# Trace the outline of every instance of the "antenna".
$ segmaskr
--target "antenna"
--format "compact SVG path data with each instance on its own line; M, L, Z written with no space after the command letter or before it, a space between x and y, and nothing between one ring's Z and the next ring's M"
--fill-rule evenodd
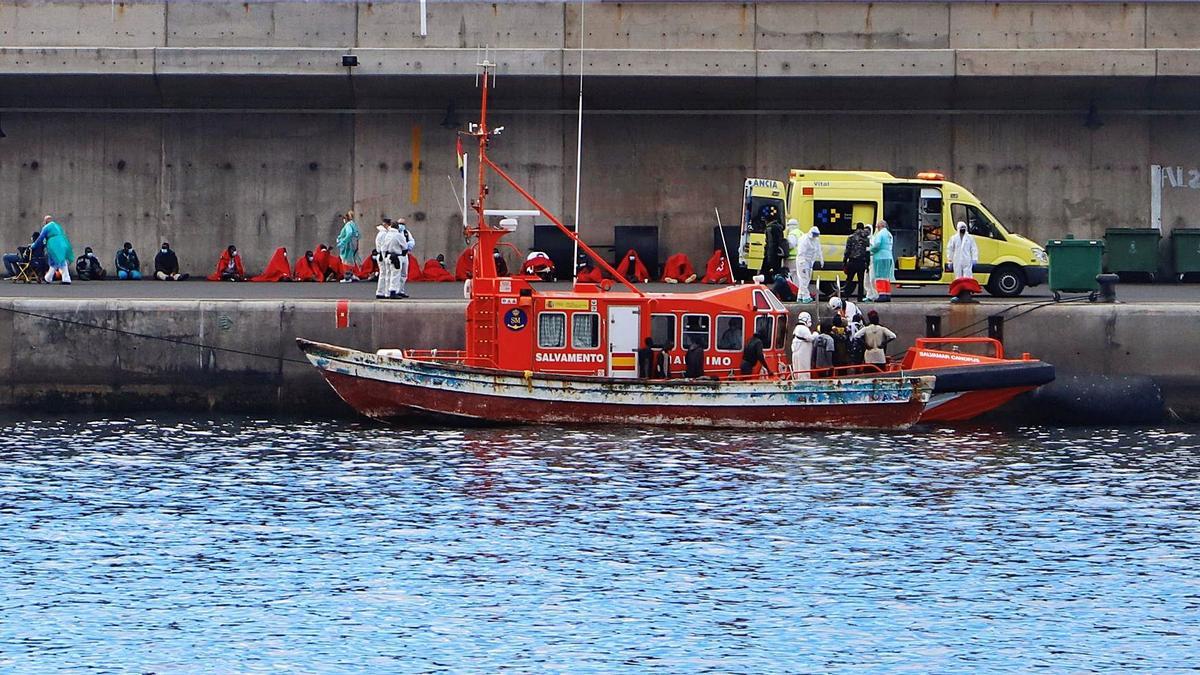
M580 0L580 11L579 48L578 56L579 62L579 85L577 137L576 172L574 227L577 236L579 232L580 224L581 169L583 105L584 55L584 13L585 9L584 0ZM578 272L579 248L577 240L574 247L574 254L572 262L572 278L574 279Z

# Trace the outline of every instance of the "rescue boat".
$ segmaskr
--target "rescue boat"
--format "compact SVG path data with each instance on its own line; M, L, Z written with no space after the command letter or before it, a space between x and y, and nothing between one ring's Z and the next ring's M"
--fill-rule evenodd
M415 418L489 424L619 424L782 429L817 428L906 428L918 422L931 396L935 378L897 373L888 378L848 376L811 379L788 373L788 310L762 285L727 286L698 293L645 293L624 277L488 157L488 146L496 131L488 127L488 89L493 63L481 63L481 120L460 134L478 144L478 194L471 205L476 217L466 231L474 250L467 295L465 350L383 349L373 353L299 339L299 347L341 398L362 415L392 423ZM576 283L570 291L543 291L529 276L499 276L492 253L518 224L512 214L532 215L522 210L487 210L488 177L493 174L513 188L533 209L578 245L581 252L626 290L614 290L610 284ZM692 344L703 351L703 375L684 379L685 349ZM753 339L761 343L763 359L747 374L740 373L743 351Z

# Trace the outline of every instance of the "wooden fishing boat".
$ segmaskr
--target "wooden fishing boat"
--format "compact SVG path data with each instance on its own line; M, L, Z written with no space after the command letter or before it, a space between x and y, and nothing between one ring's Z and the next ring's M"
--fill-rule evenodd
M756 428L905 428L917 422L931 395L934 378L897 373L887 378L848 376L806 380L787 372L788 310L760 284L722 287L698 293L643 293L488 158L488 143L495 132L488 125L488 87L493 64L481 63L482 104L479 122L460 134L474 139L478 147L478 193L472 205L476 218L466 231L474 248L466 314L465 351L382 350L370 353L300 339L299 346L343 400L365 416L393 422L422 416L485 423L634 424ZM614 290L609 284L577 283L568 292L538 289L535 278L499 276L493 253L517 226L514 214L542 216L578 245L582 253L626 290ZM533 207L532 211L485 209L489 175L499 176ZM691 377L683 378L687 349L692 348ZM752 368L742 368L743 352L757 356Z

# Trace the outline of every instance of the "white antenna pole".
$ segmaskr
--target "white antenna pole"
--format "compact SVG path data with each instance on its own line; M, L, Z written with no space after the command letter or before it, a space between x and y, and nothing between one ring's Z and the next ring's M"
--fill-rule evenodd
M579 86L577 136L576 174L574 224L575 232L578 236L580 225L581 166L582 141L584 58L583 46L584 42L584 0L580 0L580 20L578 57L579 61ZM572 280L576 277L578 270L579 247L576 239L572 263Z
M427 36L427 4L426 0L420 0L420 34L423 38Z
M467 214L467 203L468 199L467 190L468 163L469 153L464 150L462 157L463 166L462 177L463 190L462 201L462 220L464 228L468 227Z

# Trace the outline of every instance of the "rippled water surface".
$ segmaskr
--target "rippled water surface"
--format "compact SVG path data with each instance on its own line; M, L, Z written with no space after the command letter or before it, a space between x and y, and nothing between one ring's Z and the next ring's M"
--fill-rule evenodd
M0 671L93 670L147 673L257 671L680 671L749 672L800 671L1179 670L1200 664L1200 436L1195 430L962 430L893 434L744 434L538 429L404 431L355 423L164 419L5 420L0 463Z

